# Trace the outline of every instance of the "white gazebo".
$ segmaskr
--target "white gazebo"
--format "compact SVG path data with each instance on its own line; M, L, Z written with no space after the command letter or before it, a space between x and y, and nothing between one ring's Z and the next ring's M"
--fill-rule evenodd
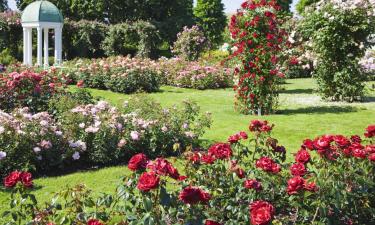
M55 43L55 49L54 53L55 61L55 65L60 65L62 61L62 37L63 19L62 15L58 9L55 5L48 1L37 1L33 2L26 7L22 14L22 19L21 19L23 30L23 61L25 65L29 66L33 66L32 53L33 48L32 37L32 32L35 27L37 30L37 60L36 65L41 66L43 65L43 41L44 43L44 66L47 67L49 66L49 42L48 35L50 29L54 29ZM43 39L43 32L44 34L44 42Z

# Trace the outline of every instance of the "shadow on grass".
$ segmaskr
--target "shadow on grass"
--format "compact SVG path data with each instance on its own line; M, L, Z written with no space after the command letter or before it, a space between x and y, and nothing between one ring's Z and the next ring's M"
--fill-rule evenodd
M367 103L371 102L369 103L374 102L375 102L375 96L367 96L363 98L363 102Z
M357 108L349 106L318 106L314 107L308 107L293 109L287 109L278 111L277 114L285 115L302 114L325 114L330 113L334 114L347 113L356 112L358 111Z
M174 89L172 90L166 90L160 89L155 93L185 93L181 90Z
M280 93L285 94L312 94L314 90L312 89L292 89L290 90L281 90Z
M12 193L12 188L10 188L0 187L0 193L10 193L8 194ZM32 188L30 190L34 191L39 190L43 188L44 187L40 185L36 185L34 184Z

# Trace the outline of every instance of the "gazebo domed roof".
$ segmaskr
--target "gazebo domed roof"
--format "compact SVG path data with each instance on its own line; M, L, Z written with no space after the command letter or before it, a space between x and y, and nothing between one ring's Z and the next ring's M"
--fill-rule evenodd
M46 22L59 23L63 23L63 17L58 8L52 3L48 1L43 0L41 1L37 1L33 2L27 6L24 10L22 14L22 18L21 19L22 23L31 23Z

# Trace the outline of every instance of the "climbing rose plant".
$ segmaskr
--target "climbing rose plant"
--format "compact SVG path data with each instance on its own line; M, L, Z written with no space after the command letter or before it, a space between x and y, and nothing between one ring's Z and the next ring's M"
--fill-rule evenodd
M286 32L280 28L281 21L278 18L280 8L275 1L261 0L245 1L237 14L232 16L229 29L234 40L234 51L230 57L238 59L241 63L234 71L238 79L237 84L234 88L236 92L236 107L242 112L248 114L268 114L272 112L277 102L279 84L278 80L285 76L277 69L278 56L280 52L286 44Z

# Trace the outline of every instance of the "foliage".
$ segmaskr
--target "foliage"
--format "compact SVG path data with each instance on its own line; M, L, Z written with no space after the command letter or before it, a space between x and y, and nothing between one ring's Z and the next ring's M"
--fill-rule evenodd
M0 64L5 65L15 64L18 61L10 54L10 50L9 49L5 49L1 52L0 53ZM0 72L2 72L1 70Z
M7 0L0 0L0 12L6 11L8 9Z
M231 87L233 82L232 71L229 69L219 65L215 65L205 64L205 62L197 61L190 62L180 58L173 58L171 59L160 59L158 63L159 63L159 68L165 76L166 80L166 84L175 86L179 87L201 89L211 89Z
M122 93L133 93L138 91L151 92L158 91L161 83L161 77L153 67L156 66L154 61L147 59L124 57L112 57L104 59L82 60L77 61L76 65L70 66L67 70L63 70L62 73L65 74L75 82L79 82L83 85L87 87L109 90Z
M224 5L221 0L198 0L195 8L194 9L194 14L197 20L197 25L202 28L209 42L210 43L216 46L221 44L223 38L222 35L225 28L227 24L227 18L224 12Z
M10 55L18 59L22 58L22 48L20 51L19 46L21 46L22 38L22 29L20 21L20 14L17 12L7 11L9 12L0 12L0 52L2 52L6 49L9 49L6 51L9 51Z
M312 43L312 48L317 58L317 65L314 74L319 85L319 91L323 98L330 99L336 101L343 100L351 102L355 100L362 100L364 87L363 82L366 77L359 65L359 59L364 56L365 50L369 43L367 37L375 31L375 16L373 11L374 0L367 1L351 1L347 2L335 1L320 1L317 6L320 9L307 13L301 24L301 28L302 33L306 39L310 39Z
M375 49L368 49L365 54L365 55L359 62L359 63L361 66L365 71L365 72L369 74L370 80L375 80Z
M39 112L47 109L49 99L50 99L57 93L61 92L64 85L65 85L62 80L57 79L56 75L53 70L49 71L45 71L40 73L36 73L31 71L16 72L0 74L0 102L1 110L11 111L15 108L20 107L29 107L32 112Z
M177 39L173 46L172 52L177 55L185 59L190 61L197 60L200 54L204 51L207 46L207 40L203 33L199 27L195 25L196 26L194 26L190 28L186 27L185 26L183 31L177 34Z
M137 55L141 57L149 57L154 56L156 50L160 44L160 39L159 32L155 26L148 22L142 21L138 21L133 23L122 23L110 26L109 31L102 45L103 49L108 56L121 55L125 55L131 53L133 49L137 50Z
M29 113L28 108L16 109L11 115L0 110L0 152L1 158L0 163L1 177L12 170L25 169L41 174L60 174L65 171L74 171L81 168L89 168L93 166L107 166L121 164L135 153L144 152L151 157L177 155L189 146L198 144L198 139L204 132L205 128L210 126L211 122L209 114L200 114L197 104L187 101L183 102L180 107L163 108L158 104L145 97L136 96L120 108L111 107L107 102L100 101L95 104L82 105L69 109L70 101L65 108L61 104L50 102L53 107L58 113L55 119L52 114L45 112L35 114ZM145 116L150 104L156 106L152 115ZM75 100L81 102L86 101L87 97L81 97L83 100ZM72 95L74 96L85 96L85 93ZM62 96L62 100L66 97Z
M171 162L163 158L151 160L144 154L136 154L129 160L128 167L133 173L129 176L124 177L115 194L104 194L96 198L82 184L62 191L43 209L36 208L36 203L29 204L32 210L27 211L26 207L14 210L25 215L25 223L35 218L33 212L42 223L56 223L60 221L85 224L92 219L101 224L174 224L180 223L189 224L277 224L372 224L374 220L374 188L375 150L374 145L375 125L368 126L365 135L366 139L362 140L359 136L345 137L341 135L324 135L312 140L308 139L304 140L300 150L295 155L293 164L285 162L286 150L272 135L273 125L266 121L254 120L249 125L249 132L239 132L229 137L227 143L215 143L207 151L193 150L186 152L184 170L186 174L182 175ZM13 192L19 191L22 198L26 198L29 189L20 182L17 187L16 170L5 179L5 184Z
M235 41L236 50L232 53L231 58L236 58L241 62L241 66L236 67L235 71L238 80L235 87L237 108L243 113L248 114L267 114L272 113L277 103L279 84L278 80L284 76L277 68L277 63L279 59L279 54L284 47L286 32L280 26L280 22L277 18L280 7L273 1L257 1L248 1L243 3L242 8L237 14L232 16L230 26L230 30L232 37Z
M315 3L319 2L319 0L299 0L297 4L296 3L296 8L297 12L301 15L305 12L305 8L314 4Z
M290 8L293 1L294 0L277 0L277 4L282 7L281 8L281 9L286 12L290 12L291 10Z

